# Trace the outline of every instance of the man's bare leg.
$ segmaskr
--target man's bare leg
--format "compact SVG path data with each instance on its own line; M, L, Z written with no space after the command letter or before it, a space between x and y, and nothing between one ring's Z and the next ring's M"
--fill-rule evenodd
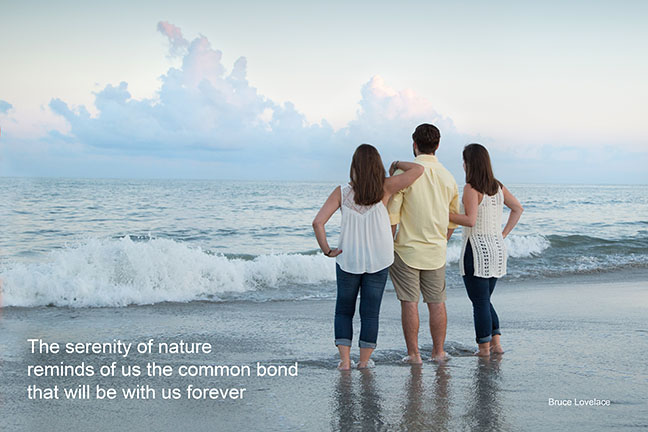
M413 364L421 364L422 362L419 350L418 341L419 324L418 303L416 302L401 301L401 316L403 331L406 343L409 359L408 361Z
M447 324L447 316L445 304L444 302L440 303L428 303L430 332L433 340L433 350L431 356L432 360L441 360L445 359L446 355L444 351L444 345L446 336Z

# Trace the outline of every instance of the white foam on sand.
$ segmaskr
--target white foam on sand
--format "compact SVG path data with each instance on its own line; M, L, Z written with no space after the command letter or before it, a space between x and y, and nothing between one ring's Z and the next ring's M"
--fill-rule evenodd
M13 262L0 271L0 278L3 282L3 306L39 306L48 305L82 307L125 306L131 304L150 304L167 301L180 302L199 300L217 300L228 297L228 293L238 293L289 284L309 284L335 280L335 261L322 255L279 254L259 256L251 260L235 259L207 253L199 247L190 247L186 244L166 239L153 239L143 242L133 242L129 236L119 239L91 239L80 245L55 251L50 254L45 262L29 263Z

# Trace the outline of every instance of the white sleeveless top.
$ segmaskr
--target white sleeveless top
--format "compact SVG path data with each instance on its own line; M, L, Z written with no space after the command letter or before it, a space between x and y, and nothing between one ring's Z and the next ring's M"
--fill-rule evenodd
M341 254L336 257L336 261L344 271L355 274L374 273L384 269L393 263L394 257L393 239L388 211L382 202L367 206L357 204L354 199L354 193L351 185L342 185L341 190L341 230L338 248L342 250Z
M498 191L494 196L484 195L478 207L477 218L474 227L462 227L463 232L461 257L459 261L461 276L465 275L464 258L466 246L470 239L474 262L474 276L485 278L494 277L498 278L506 274L507 254L502 232L502 221L504 198L502 190L500 187Z

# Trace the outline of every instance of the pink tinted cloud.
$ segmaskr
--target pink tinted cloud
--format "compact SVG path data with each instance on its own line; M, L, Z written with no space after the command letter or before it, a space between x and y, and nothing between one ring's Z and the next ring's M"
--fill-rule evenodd
M166 21L160 21L157 26L157 30L168 38L170 43L169 50L170 56L179 56L183 55L186 50L188 46L188 41L183 37L182 32L180 28Z

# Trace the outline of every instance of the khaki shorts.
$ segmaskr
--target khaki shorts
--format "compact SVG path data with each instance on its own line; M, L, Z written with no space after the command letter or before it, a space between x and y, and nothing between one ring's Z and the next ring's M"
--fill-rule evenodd
M418 302L421 294L425 303L440 303L445 302L446 298L445 269L445 265L439 269L431 270L421 270L410 267L395 253L394 262L389 269L389 273L399 300L411 302Z

